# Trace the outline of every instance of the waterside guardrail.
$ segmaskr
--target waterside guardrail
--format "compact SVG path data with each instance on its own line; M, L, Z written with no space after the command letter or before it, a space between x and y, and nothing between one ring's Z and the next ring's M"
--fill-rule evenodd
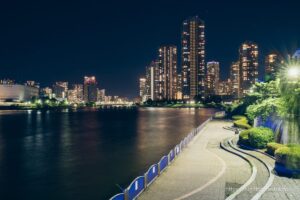
M134 200L161 174L162 174L167 167L172 163L176 157L180 155L184 148L188 146L188 145L194 138L204 127L210 120L211 122L212 116L199 126L191 131L181 142L172 149L170 151L168 155L163 156L157 164L154 164L150 166L150 167L144 175L145 176L140 176L134 179L128 187L121 193L117 194L111 198L109 199L112 200Z

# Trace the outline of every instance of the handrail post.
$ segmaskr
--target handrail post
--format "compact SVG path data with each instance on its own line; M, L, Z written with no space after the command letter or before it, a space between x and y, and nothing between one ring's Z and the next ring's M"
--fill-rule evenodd
M147 178L148 180L147 174L148 176L148 172L147 171L144 175L144 189L148 188L147 187L147 183L148 181Z
M161 172L160 161L157 166L158 166L158 176L159 176Z
M128 189L127 187L124 191L124 200L129 200Z

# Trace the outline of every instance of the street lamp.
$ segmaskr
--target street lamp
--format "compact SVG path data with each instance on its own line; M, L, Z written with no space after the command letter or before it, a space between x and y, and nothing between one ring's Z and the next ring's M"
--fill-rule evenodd
M300 66L292 66L288 68L287 73L288 77L294 79L298 79L300 76Z

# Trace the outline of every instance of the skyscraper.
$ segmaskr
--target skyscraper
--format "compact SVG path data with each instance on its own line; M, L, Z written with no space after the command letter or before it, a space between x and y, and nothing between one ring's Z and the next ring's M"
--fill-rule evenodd
M268 81L275 80L276 76L277 73L280 67L280 64L282 64L282 59L280 59L278 54L274 53L270 53L272 54L267 55L265 59L265 81Z
M183 23L181 43L182 47L181 51L182 67L182 81L183 81L182 85L183 99L194 99L195 96L199 96L203 99L205 92L205 81L206 77L205 73L205 26L204 22L196 16L182 22Z
M239 98L240 98L246 95L245 94L249 93L252 86L257 80L258 78L258 45L252 42L245 42L240 46L239 53L240 74L240 83L241 89L239 94Z
M207 87L206 91L207 95L214 95L218 94L218 88L220 77L220 71L219 62L212 61L207 63Z
M159 99L165 99L169 100L176 99L177 83L177 47L175 46L163 46L159 48L158 62L159 72Z
M90 76L92 77L85 76L84 79L84 88L83 92L84 100L86 103L91 102L97 102L97 82L95 76Z
M142 103L143 102L147 100L146 87L146 78L142 77L144 78L140 78L139 81L139 95L142 99Z
M73 86L72 84L72 89L68 90L68 101L72 103L79 103L83 101L83 85L81 84L74 84Z
M228 80L220 81L219 82L218 91L218 95L223 96L231 96L232 94L232 84L231 79L226 79Z
M56 82L53 86L53 92L56 98L61 99L67 98L68 84L68 82L58 81L60 82Z
M157 82L158 77L159 77L157 73L158 73L158 62L156 61L152 61L149 66L146 67L146 93L148 97L148 99L155 100L157 99L157 93L155 92L157 89Z
M240 82L241 84L240 79L240 65L238 61L237 62L233 62L231 65L230 70L231 88L232 87L231 89L232 95L234 98L238 98L238 96L240 92L241 89Z

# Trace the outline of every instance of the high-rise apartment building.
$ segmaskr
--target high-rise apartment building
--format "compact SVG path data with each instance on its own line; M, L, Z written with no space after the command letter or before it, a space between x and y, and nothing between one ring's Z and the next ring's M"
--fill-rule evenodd
M159 76L158 72L159 72L158 66L158 62L156 61L152 61L149 66L146 67L146 92L148 99L155 100L157 99L157 92L156 92L158 89Z
M205 26L204 22L196 16L184 21L183 23L181 40L182 50L181 48L182 76L182 87L183 99L193 99L197 96L204 98L205 92L205 81L206 77L205 62Z
M164 99L171 100L176 99L177 85L177 47L175 46L163 46L159 48L158 60L159 76L159 94L158 99Z
M72 103L81 103L83 100L83 85L81 84L74 84L73 86L72 84L72 89L68 90L68 101Z
M97 82L95 76L90 76L92 77L85 76L84 79L84 85L83 94L84 100L86 103L91 102L97 102L97 90L98 90L97 86Z
M213 95L219 94L218 93L218 89L220 77L220 69L219 62L213 61L207 63L207 77L206 92L208 96Z
M268 54L265 59L265 81L268 81L275 80L277 74L283 61L279 56L277 53L270 53L272 54Z
M68 86L68 82L64 82L60 81L61 82L57 82L54 84L52 90L53 88L53 94L54 94L56 98L60 99L64 99L67 98Z
M144 78L140 78L139 81L139 96L141 97L142 101L143 102L147 100L146 87L146 78L142 77Z
M240 75L240 83L241 89L239 94L239 98L243 97L244 96L248 93L249 93L251 88L258 78L258 45L252 42L244 42L240 47L239 51L239 55Z
M182 100L182 74L179 74L178 72L177 79L177 95L176 99L178 100Z
M232 83L231 79L230 79L223 81L219 81L218 94L218 95L223 96L231 96L232 94Z
M238 98L238 96L240 92L241 88L240 83L241 85L240 78L240 65L238 61L237 62L233 62L231 65L230 70L231 89L232 95L234 98Z

